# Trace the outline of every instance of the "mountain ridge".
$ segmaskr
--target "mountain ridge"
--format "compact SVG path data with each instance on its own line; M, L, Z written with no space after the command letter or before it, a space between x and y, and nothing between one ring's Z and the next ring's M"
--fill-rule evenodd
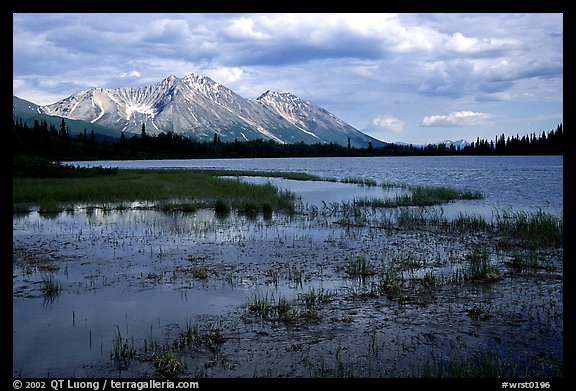
M209 78L192 73L182 78L171 75L156 83L147 86L110 89L98 87L80 91L52 104L38 106L38 111L43 114L84 121L118 130L118 138L122 132L139 133L143 123L148 134L157 134L171 132L203 141L211 140L215 133L224 141L264 139L284 143L335 143L346 146L349 138L352 146L364 148L371 144L375 147L387 144L356 129L323 108L289 93L279 93L268 90L256 99L247 99Z

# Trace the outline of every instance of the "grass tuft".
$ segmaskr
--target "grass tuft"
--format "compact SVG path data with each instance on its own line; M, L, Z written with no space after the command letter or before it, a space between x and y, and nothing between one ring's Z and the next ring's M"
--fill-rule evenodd
M491 265L488 251L484 249L481 250L475 249L466 256L467 266L464 273L464 280L473 281L485 282L497 280L501 278L499 271Z
M173 377L180 372L186 369L186 365L178 355L174 353L171 347L167 346L165 348L155 352L153 356L153 361L155 366L158 373L166 377L172 378Z
M370 262L363 254L349 261L346 270L347 274L352 277L366 277L371 276L376 274L375 268L373 266Z
M121 334L118 325L116 335L113 342L111 354L111 358L119 369L126 369L129 365L130 361L134 358L136 354L136 350L133 338L123 338Z

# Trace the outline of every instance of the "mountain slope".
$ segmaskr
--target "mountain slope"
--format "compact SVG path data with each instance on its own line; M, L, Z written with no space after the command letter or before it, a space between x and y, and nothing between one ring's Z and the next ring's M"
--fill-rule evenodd
M39 113L39 106L33 103L23 99L13 96L13 113L25 113L29 114L34 113Z
M353 146L366 147L370 141L375 147L383 143L360 132L318 106L303 101L291 94L279 94L268 91L255 100L246 99L207 77L191 74L182 78L171 76L151 86L112 89L98 88L82 91L53 104L37 107L41 113L90 122L120 131L138 133L144 123L147 134L156 134L169 131L200 140L211 140L216 132L223 141L264 139L285 143L337 143L346 146L349 136Z
M53 125L59 130L61 123L61 117L53 116L42 113L39 106L29 101L13 96L13 116L16 120L20 119L31 127L37 119L38 123L45 120L48 126ZM85 131L90 132L91 130L95 131L96 139L118 139L119 135L118 131L98 124L94 124L81 120L66 119L66 124L69 129L72 136L75 136Z
M308 101L305 101L290 93L281 93L273 92L269 90L256 99L264 106L281 116L289 122L303 131L322 141L343 144L342 140L346 140L350 138L351 142L354 146L367 147L370 141L374 147L383 145L384 143L361 132L336 117L331 113L324 109Z

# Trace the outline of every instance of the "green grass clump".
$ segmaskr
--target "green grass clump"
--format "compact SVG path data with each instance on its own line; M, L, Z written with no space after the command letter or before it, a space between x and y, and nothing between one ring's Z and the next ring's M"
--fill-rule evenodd
M258 171L236 170L205 170L214 176L228 176L241 177L246 176L257 177L276 178L280 178L292 180L307 181L320 181L325 180L318 176L310 174L297 172L287 172L265 171Z
M345 178L340 181L341 183L352 184L356 184L361 186L372 187L378 186L377 182L376 181L372 179L358 178Z
M542 266L538 263L538 258L535 253L529 254L523 254L519 252L515 252L512 256L511 264L513 268L517 271L522 271L526 269L536 269Z
M123 338L120 332L119 327L117 327L116 335L113 342L111 354L111 358L116 365L120 369L126 369L131 361L136 355L136 350L133 338Z
M329 303L332 299L332 295L330 292L326 291L322 288L318 289L311 288L305 293L301 295L301 299L304 303L309 309L319 304Z
M192 273L193 277L197 279L204 280L208 279L209 275L209 270L205 267L201 266L191 267L190 272Z
M488 252L487 250L476 249L466 256L467 266L464 273L464 279L471 281L493 281L500 278L500 274L498 270L491 265Z
M190 202L182 201L184 202L172 201L167 202L159 203L158 208L165 212L195 212L199 209L200 205L198 203ZM126 206L122 209L115 208L117 210L123 210L128 208Z
M243 212L251 211L268 213L272 210L293 213L295 209L295 197L293 193L281 190L270 184L260 185L245 183L232 179L221 178L217 176L221 171L199 170L162 170L131 169L127 170L119 170L117 174L92 177L50 178L45 177L35 178L13 177L13 205L15 209L26 209L28 205L51 205L77 203L99 204L104 203L139 201L152 201L159 202L160 208L164 205L171 209L207 207L215 207L215 203L219 200ZM180 200L176 204L172 200Z
M442 186L411 186L403 184L398 184L386 183L381 186L387 188L395 187L410 190L411 194L396 195L396 197L387 199L370 198L360 199L356 200L356 205L362 207L385 208L407 207L414 206L431 206L444 204L456 200L471 200L485 198L481 192L468 190L460 190Z
M347 274L352 277L366 277L371 276L376 274L375 268L373 266L370 262L366 257L362 255L355 258L349 261L347 265L346 270Z
M44 295L45 298L50 299L55 297L59 294L61 290L61 286L55 281L53 275L48 275L50 276L46 276L42 277L42 285L41 290Z
M392 268L384 268L378 275L376 282L372 284L371 293L378 296L381 295L393 295L397 293L402 289L403 277L401 273L396 270Z
M563 243L563 218L541 211L531 213L520 211L513 212L509 211L497 212L494 218L495 222L495 228L511 237L521 239L526 243L528 247L543 247L559 245Z
M211 351L216 351L221 345L227 341L227 339L219 328L213 328L210 323L202 328L196 324L194 326L189 322L187 322L185 330L179 333L177 340L173 344L174 348L181 349L191 346L199 347L202 346L208 347Z
M482 355L475 355L471 358L465 359L459 356L452 357L442 362L436 361L425 365L420 377L444 378L516 378L520 375L517 366L513 366L505 362L499 358L491 355L484 354Z
M153 356L153 361L156 368L157 372L163 376L168 377L173 377L180 372L186 369L186 365L178 355L174 353L171 347L165 347L165 348L155 352Z
M299 315L298 309L287 300L287 299L280 296L276 301L273 295L269 296L267 292L264 296L258 292L253 295L252 301L247 306L249 311L257 317L265 320L278 321L286 323L293 323L298 319Z
M57 214L63 211L64 209L59 203L53 200L44 200L39 204L38 209L38 213L41 214L50 215Z
M487 231L491 229L492 227L490 223L486 221L483 217L475 215L470 215L460 212L459 213L456 218L450 222L449 226L459 232L468 232Z
M551 359L543 360L535 359L521 360L513 358L506 358L489 351L474 353L469 357L458 352L446 358L441 359L433 358L422 365L415 371L414 376L421 378L466 378L475 379L479 378L500 379L517 379L521 378L528 379L542 379L547 380L551 378L559 378L563 377L563 364L562 360Z
M396 206L429 206L442 204L457 200L465 200L482 199L483 197L482 193L475 191L463 190L459 190L443 186L436 187L428 186L415 186L411 188L412 194L396 197Z
M230 212L230 205L225 201L221 199L217 199L215 203L214 209L217 215L221 215L224 216L229 214Z

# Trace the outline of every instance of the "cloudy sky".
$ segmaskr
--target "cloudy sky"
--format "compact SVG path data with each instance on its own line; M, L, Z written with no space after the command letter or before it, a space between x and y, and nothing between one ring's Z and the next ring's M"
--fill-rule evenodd
M563 15L547 13L515 14L302 14L198 14L119 13L109 14L14 13L13 18L13 95L42 105L53 103L78 91L94 87L113 88L153 84L170 75L183 76L193 73L209 77L246 98L255 98L267 90L292 93L321 106L358 129L384 141L423 144L449 139L475 141L477 137L491 139L500 134L521 135L553 129L563 121Z

